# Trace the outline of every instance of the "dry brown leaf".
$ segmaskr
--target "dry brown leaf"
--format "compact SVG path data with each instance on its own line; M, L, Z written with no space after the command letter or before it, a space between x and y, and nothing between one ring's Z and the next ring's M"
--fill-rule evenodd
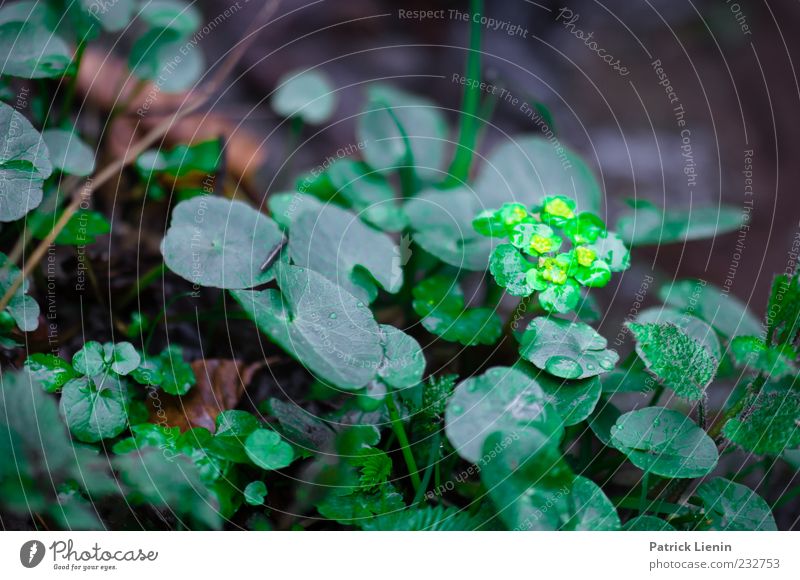
M193 427L203 427L214 432L216 416L223 411L235 408L256 371L264 365L259 363L247 365L240 361L225 359L206 359L191 362L196 379L196 383L188 393L182 397L174 396L159 392L157 401L148 396L151 418L155 422L166 422L170 426L178 426L182 432ZM166 418L162 415L158 415L159 411L166 414Z

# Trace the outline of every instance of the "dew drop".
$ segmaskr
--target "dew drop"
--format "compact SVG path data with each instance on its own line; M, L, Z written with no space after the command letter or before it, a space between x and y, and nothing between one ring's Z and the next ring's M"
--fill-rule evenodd
M560 356L553 356L548 359L545 365L545 370L550 373L559 377L570 379L579 378L583 373L583 369L579 363L570 357Z
M604 369L605 370L612 370L614 367L614 365L610 360L606 359L601 359L599 363L600 367Z
M333 313L330 313L329 318L332 319L332 320L337 318L337 314L335 312L331 312Z
M461 415L463 412L463 408L459 405L454 405L451 409L453 414L456 415Z

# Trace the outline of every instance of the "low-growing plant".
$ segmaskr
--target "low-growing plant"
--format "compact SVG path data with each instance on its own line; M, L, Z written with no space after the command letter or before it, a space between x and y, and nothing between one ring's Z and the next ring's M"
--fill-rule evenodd
M230 181L225 137L158 147L168 122L135 143L122 160L101 158L106 136L91 129L108 122L112 133L135 99L110 109L103 123L86 123L75 111L76 78L97 37L131 26L139 33L127 60L139 91L179 92L192 89L204 70L200 50L191 50L177 73L164 74L201 22L196 9L182 2L119 2L110 14L50 1L10 3L0 8L0 41L5 47L4 88L32 90L38 104L26 115L0 102L0 246L0 346L3 350L0 405L0 519L4 527L91 528L461 530L775 530L774 505L743 483L747 471L800 463L800 395L796 387L800 308L799 274L776 276L763 325L737 300L701 280L661 284L659 305L639 311L625 325L634 349L623 357L592 324L605 317L595 290L621 281L641 245L687 241L739 228L738 212L728 207L674 213L637 200L610 231L603 219L602 188L579 155L538 135L517 135L474 168L482 97L473 84L466 86L458 142L450 152L448 120L436 104L384 83L370 85L356 127L359 157L345 157L298 177L293 187L252 198ZM317 69L284 76L270 102L295 136L335 115L337 103L333 82ZM89 290L77 296L42 263L50 247L63 263L86 274ZM121 243L160 220L167 224L157 251ZM52 337L53 287L71 333ZM471 50L467 75L480 77L480 50ZM99 242L120 244L121 256L99 252ZM191 91L186 101L189 111L203 102ZM480 25L472 26L473 46L480 45ZM112 177L124 185L107 193Z

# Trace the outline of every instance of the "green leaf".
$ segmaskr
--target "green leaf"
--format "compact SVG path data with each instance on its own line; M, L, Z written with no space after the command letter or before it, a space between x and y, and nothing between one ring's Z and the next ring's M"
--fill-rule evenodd
M458 385L448 402L445 415L447 437L461 457L473 463L485 462L482 458L484 443L492 433L499 432L509 437L511 441L508 445L515 445L520 433L533 428L542 436L548 437L557 445L564 433L563 422L554 407L550 405L541 386L523 371L512 367L495 367L478 376L469 378Z
M636 357L631 364L617 368L606 374L601 377L602 387L603 392L608 394L619 393L628 393L632 392L645 393L652 392L657 384L656 377L646 371L646 367L640 358Z
M544 290L547 284L536 275L535 265L524 257L517 248L509 244L501 244L495 248L490 257L489 266L490 271L498 285L506 289L511 296L528 296L537 290ZM529 277L529 273L535 274Z
M211 196L195 197L180 203L173 209L171 224L161 245L161 250L167 267L178 275L195 284L219 288L234 289L249 288L269 281L272 277L270 270L262 271L262 267L282 243L283 237L280 230L274 222L245 203Z
M565 426L575 425L587 419L593 412L600 399L602 392L601 384L598 377L592 377L583 380L571 381L556 378L544 372L539 371L533 375L543 389L547 401L553 405L563 420Z
M634 518L628 521L623 527L623 531L677 531L676 528L669 523L659 518L653 516L643 515Z
M698 400L704 397L706 388L714 378L719 363L702 344L692 338L680 328L672 324L647 324L627 323L636 339L636 351L648 369L679 396L692 400Z
M149 0L140 7L139 17L153 28L171 29L182 35L190 35L202 25L202 16L195 6L186 2L175 0Z
M579 302L581 297L579 286L573 280L569 279L563 284L550 284L546 289L539 293L538 300L541 306L549 312L560 313L566 313L575 309Z
M108 363L112 371L123 376L127 375L134 371L139 365L141 361L141 357L131 343L124 342L114 344L108 343L104 346L104 358Z
M622 412L609 401L601 400L589 420L589 425L592 431L595 435L605 446L611 446L611 437L612 431Z
M413 288L413 309L422 319L422 325L430 332L448 341L461 343L466 346L481 344L494 344L502 333L502 323L499 317L491 308L466 308L463 291L456 281L444 276L434 276L425 279Z
M573 503L570 497L574 475L564 460L552 438L542 434L532 427L523 433L519 441L513 442L482 467L480 474L500 518L509 529L523 531L551 531L560 529L572 516ZM490 453L509 439L508 435L496 431L485 439L483 454Z
M192 88L205 72L205 62L201 48L187 40L186 35L173 28L150 28L137 39L130 51L128 64L133 74L141 79L157 82L158 89L165 93L179 93Z
M413 241L429 253L447 264L466 270L477 271L484 271L495 242L476 232L472 226L472 220L483 208L481 201L471 189L465 187L442 191L431 189L424 190L406 202L404 208L413 232Z
M777 531L777 527L767 502L752 490L745 486L720 477L701 483L696 491L696 495L699 499L705 510L703 521L705 529L721 531Z
M52 393L56 392L61 389L65 383L72 379L80 376L67 361L51 354L41 353L36 353L29 356L25 362L25 366L33 379L41 384L45 391Z
M400 250L388 236L365 225L352 212L328 204L318 211L306 210L293 220L290 232L288 248L290 257L296 265L316 271L360 299L371 303L375 299L378 291L375 282L390 293L397 293L403 285L403 270L401 264Z
M402 91L384 84L376 83L368 87L368 103L364 111L357 119L356 134L358 141L365 144L362 153L367 163L373 168L379 171L393 170L405 164L407 152L406 138L410 146L415 172L423 180L434 181L441 180L448 134L447 123L440 107L428 100ZM398 127L398 121L405 135Z
M633 464L645 471L667 478L692 478L701 477L711 472L717 463L718 455L716 446L711 438L689 418L677 411L660 407L650 407L626 413L619 418L611 432L611 444L625 454Z
M71 216L63 230L56 236L55 245L86 245L95 243L97 237L111 232L111 225L101 213L94 211L81 209ZM36 211L28 215L27 221L33 236L37 239L43 240L52 230L54 226L61 218L63 214L63 210L53 213L42 213L41 205Z
M520 353L522 357L540 368L557 377L568 379L584 379L604 373L613 369L619 358L615 351L606 349L607 341L592 328L583 323L548 317L538 317L532 320L520 339Z
M294 453L290 445L281 439L280 435L274 431L266 429L257 429L250 434L245 441L245 451L250 460L258 466L265 470L276 470L281 469L291 464L294 459Z
M215 420L216 432L213 438L207 445L208 451L217 457L237 463L249 464L250 461L244 447L247 437L261 427L258 419L246 411L236 410L228 410L219 414Z
M181 347L176 345L171 345L159 355L157 362L162 379L159 384L163 390L167 393L181 396L186 394L196 383L196 377L193 369L190 363L185 360Z
M43 183L53 173L47 148L41 136L26 118L5 103L0 102L0 139L4 144L0 152L0 222L16 221L41 204Z
M647 308L639 312L636 318L636 322L643 324L651 323L670 324L677 326L690 337L705 347L712 356L719 361L722 357L722 349L717 334L711 326L699 318L672 308L662 306Z
M797 273L790 277L784 274L774 277L767 312L768 338L773 339L779 344L795 342L800 326L800 278Z
M38 303L31 297L26 295L29 288L28 280L24 280L13 296L5 310L2 314L10 316L19 329L24 332L31 332L38 329L40 309ZM21 274L20 270L13 264L9 262L5 254L0 253L0 293L5 294L14 282Z
M530 135L523 135L501 145L491 153L476 182L475 191L485 207L497 207L511 199L528 207L535 206L555 191L577 200L577 210L599 212L601 208L602 191L590 169L576 154L559 143L555 145L543 137Z
M336 104L337 96L328 76L318 70L301 70L288 73L279 79L272 101L272 108L279 115L286 117L299 117L308 124L317 125L327 122L333 114Z
M481 522L468 514L465 510L438 505L432 507L412 508L385 514L366 521L361 526L362 530L371 531L473 531L481 527Z
M794 362L798 355L791 346L785 345L776 347L768 346L760 338L753 336L737 336L730 341L730 351L734 361L739 367L745 367L762 374L772 380L777 380L786 376L797 374L798 369Z
M767 385L739 416L728 421L723 428L722 434L734 443L755 454L779 455L786 450L800 446L800 393L783 389L776 385Z
M415 339L402 331L390 325L380 325L384 355L383 362L378 370L378 374L385 383L396 389L400 389L412 387L420 383L425 369L426 362L419 344Z
M95 158L93 150L81 140L79 136L73 131L54 129L48 129L41 134L49 153L49 158L53 166L67 174L79 176L89 176L95 169Z
M376 490L368 492L360 492L341 495L334 492L330 493L321 501L317 505L318 511L325 517L344 525L364 525L378 515L396 513L406 508L402 497L390 483L386 483Z
M572 518L564 527L578 531L620 531L621 523L615 507L599 486L589 479L578 475L574 480L572 488L572 496L575 512Z
M383 358L383 350L380 343L380 332L371 312L365 304L321 275L311 270L278 263L276 267L276 276L281 292L272 289L259 292L236 291L231 293L258 328L319 378L345 390L359 390L373 379Z
M267 488L263 481L258 480L249 483L244 490L244 494L245 502L250 505L255 506L263 505L267 494L268 493Z
M280 430L284 438L296 445L308 450L321 451L333 448L335 433L326 423L298 405L272 398L268 400L267 405L270 415L276 418L280 424Z
M86 376L93 376L98 375L105 371L108 365L104 348L99 342L93 341L89 341L72 357L72 364L75 370L79 373Z
M108 374L72 379L63 386L60 404L61 412L69 429L78 440L91 443L115 437L124 431L128 423L127 410L127 394L125 385L116 375Z
M148 150L136 159L136 166L141 175L146 179L150 179L154 173L160 173L174 177L182 177L194 172L208 175L217 173L224 157L221 139L213 139L190 145L179 145L167 151L159 150Z
M630 252L619 235L613 232L608 232L600 235L594 242L585 246L596 253L597 258L609 265L611 272L618 272L626 270L630 267Z
M0 26L0 54L6 55L2 67L2 74L27 79L58 78L70 72L73 56L72 51L64 41L45 27L35 22L6 22Z
M392 462L389 456L383 450L371 448L363 448L358 451L355 457L349 458L349 462L360 469L359 483L366 488L374 488L384 483L389 479L392 469Z
M638 206L620 217L615 228L625 242L631 245L645 245L674 243L715 237L738 229L742 223L742 208L726 206L684 209L671 209L664 211L648 202L638 204Z
M659 298L667 304L682 311L700 318L715 328L723 335L731 338L738 335L760 335L762 330L760 322L749 310L746 305L732 295L701 280L695 280L688 279L678 281L671 284L662 286L659 290Z

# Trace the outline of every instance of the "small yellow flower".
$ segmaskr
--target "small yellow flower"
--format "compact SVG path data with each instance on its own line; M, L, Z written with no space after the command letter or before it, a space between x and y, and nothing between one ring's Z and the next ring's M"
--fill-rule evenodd
M597 257L596 252L584 246L579 246L575 249L575 253L578 263L583 266L587 267L593 264Z
M574 212L564 200L559 198L553 198L546 203L544 207L544 211L552 216L561 217L566 219L570 219L574 217Z

